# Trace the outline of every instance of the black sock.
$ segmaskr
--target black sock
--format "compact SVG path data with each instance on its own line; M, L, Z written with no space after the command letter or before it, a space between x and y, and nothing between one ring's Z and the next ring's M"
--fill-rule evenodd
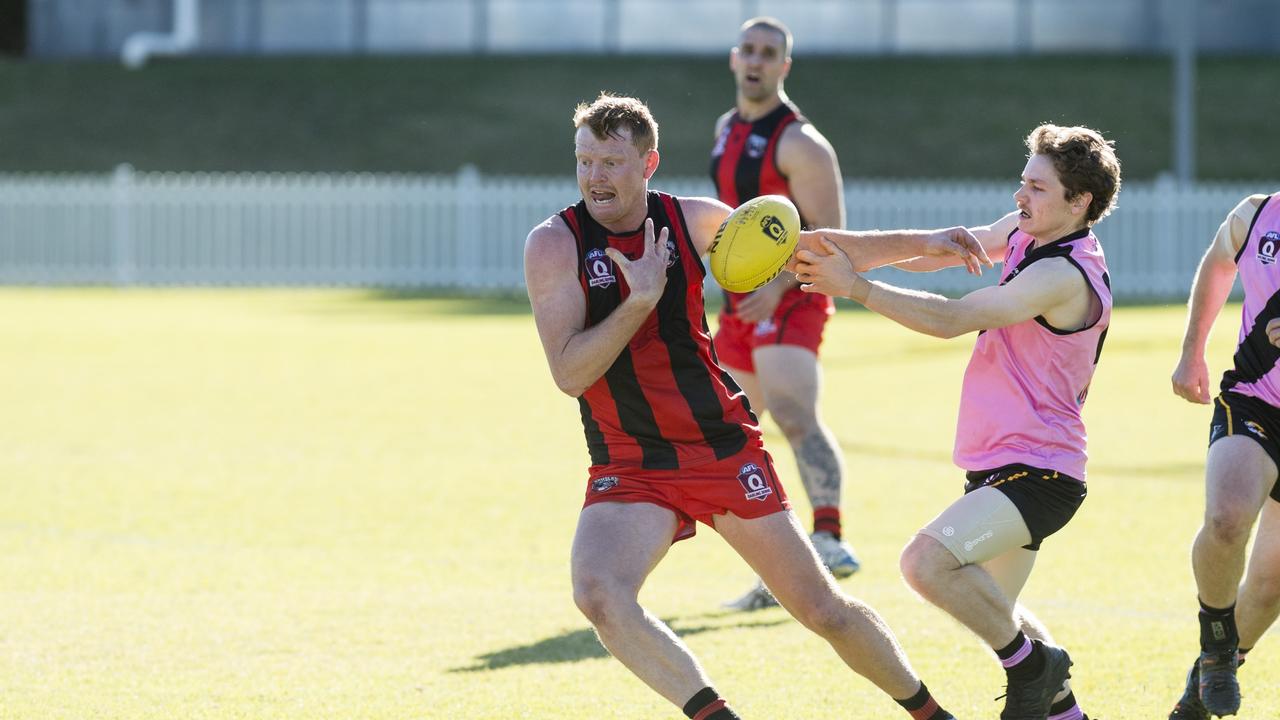
M742 720L739 716L732 711L714 689L710 687L706 687L696 693L683 707L683 711L686 716L698 720Z
M1223 651L1235 648L1238 644L1238 634L1235 621L1234 612L1235 605L1222 609L1209 607L1201 600L1199 613L1200 633L1200 643L1202 651Z
M1001 658L1002 662L1005 666L1007 676L1010 681L1023 680L1036 677L1043 671L1045 663L1045 655L1041 642L1037 640L1030 640L1030 652L1016 664L1008 665L1009 657ZM1020 631L1019 637L1026 638ZM1007 650L1013 643L1001 650ZM1016 648L1010 653L1011 658L1013 652L1017 652ZM1015 642L1019 642L1015 637Z
M922 682L919 691L911 697L903 700L894 700L910 714L913 720L955 720L954 716L940 707Z
M1009 660L1017 652L1024 646L1027 641L1025 634L1020 630L1013 640L1003 648L995 649L997 655L1001 661Z

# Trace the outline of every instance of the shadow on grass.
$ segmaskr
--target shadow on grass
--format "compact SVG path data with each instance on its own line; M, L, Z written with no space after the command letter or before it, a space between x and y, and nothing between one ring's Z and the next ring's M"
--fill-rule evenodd
M499 650L478 656L473 664L449 669L450 674L494 670L516 665L525 665L572 662L608 657L608 653L598 640L593 630L588 628L570 631L529 644ZM714 625L706 624L688 627L677 627L679 619L663 620L681 637L727 629L772 627L792 622L789 615L771 620L753 621ZM701 614L696 618L715 618L737 613L724 612Z

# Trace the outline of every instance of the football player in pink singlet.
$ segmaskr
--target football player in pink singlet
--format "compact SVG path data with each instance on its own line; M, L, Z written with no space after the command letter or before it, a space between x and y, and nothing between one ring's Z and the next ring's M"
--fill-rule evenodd
M1205 349L1209 333L1238 275L1245 293L1237 347L1232 366L1223 374L1211 421L1206 468L1206 504L1204 521L1193 543L1192 564L1200 607L1200 653L1187 676L1186 687L1169 718L1183 720L1235 714L1242 703L1235 669L1280 614L1280 485L1277 481L1280 457L1280 268L1275 265L1280 248L1280 195L1252 195L1242 200L1223 222L1200 263L1191 291L1188 318L1180 360L1172 376L1173 392L1190 402L1211 403ZM1259 525L1246 575L1246 548L1255 520Z
M1017 601L1043 540L1067 524L1085 498L1086 435L1081 412L1109 324L1112 302L1105 257L1091 227L1111 210L1120 187L1120 166L1111 143L1089 128L1042 125L1026 138L1029 157L1014 199L1018 209L986 227L969 229L990 255L1004 257L999 283L954 299L866 280L858 273L869 266L846 232L824 230L803 234L791 266L807 291L848 297L913 330L943 338L979 333L963 381L953 460L966 474L965 492L914 537L902 553L901 568L910 586L972 630L995 651L1009 678L1002 720L1080 720L1084 717L1067 683L1071 661L1066 651L1056 646L1044 625ZM947 259L922 258L898 264L906 270L928 271L955 264Z

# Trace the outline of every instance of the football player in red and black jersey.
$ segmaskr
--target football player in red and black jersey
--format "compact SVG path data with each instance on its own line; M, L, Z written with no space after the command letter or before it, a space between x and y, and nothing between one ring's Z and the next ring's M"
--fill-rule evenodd
M731 208L713 198L677 197L648 190L648 181L658 167L658 128L647 107L638 100L603 94L594 103L578 106L574 116L577 177L582 199L532 229L525 247L526 280L535 320L553 378L561 391L577 400L591 461L571 559L575 603L593 624L603 645L636 676L692 718L711 720L737 719L691 652L667 626L637 603L640 587L674 542L692 536L698 521L714 529L757 571L789 613L829 642L847 665L896 700L916 720L952 720L918 679L889 628L873 609L843 593L823 566L788 503L743 392L718 362L704 314L702 286L706 274L701 259ZM948 238L909 233L898 236L876 235L877 265L928 254L971 256L980 247L959 245Z
M748 396L752 409L761 417L767 409L791 445L814 516L812 540L823 562L838 579L852 575L861 566L849 544L844 540L840 506L845 463L833 433L822 422L819 411L821 380L818 352L825 324L835 310L831 297L802 293L793 274L784 272L769 284L750 294L726 293L714 342L721 361ZM730 65L737 86L735 107L717 120L710 170L720 201L735 207L752 198L769 194L786 195L797 205L804 227L843 228L845 221L842 181L836 155L830 144L787 98L783 84L791 69L792 34L775 18L757 17L742 24L738 44L731 50ZM748 611L777 604L763 583L758 583L744 595L725 606Z

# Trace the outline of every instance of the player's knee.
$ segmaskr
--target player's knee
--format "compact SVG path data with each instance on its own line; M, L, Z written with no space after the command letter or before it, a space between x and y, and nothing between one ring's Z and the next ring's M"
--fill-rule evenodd
M770 403L770 408L774 421L790 442L794 443L812 434L820 432L816 414L813 407L805 407L803 403L790 400L775 400Z
M939 575L946 567L938 553L950 553L935 540L927 536L918 534L909 542L900 555L900 570L904 579L913 590L927 597L934 586Z
M1230 545L1237 545L1246 542L1251 531L1255 516L1254 512L1240 504L1224 503L1208 509L1206 513L1205 530L1216 543Z
M814 594L805 597L799 607L795 608L795 617L804 626L822 637L835 637L846 633L857 618L856 611L849 604L843 596L833 593Z
M625 612L627 601L627 594L606 577L588 574L582 574L574 576L573 589L574 603L593 626L602 626L620 613Z

